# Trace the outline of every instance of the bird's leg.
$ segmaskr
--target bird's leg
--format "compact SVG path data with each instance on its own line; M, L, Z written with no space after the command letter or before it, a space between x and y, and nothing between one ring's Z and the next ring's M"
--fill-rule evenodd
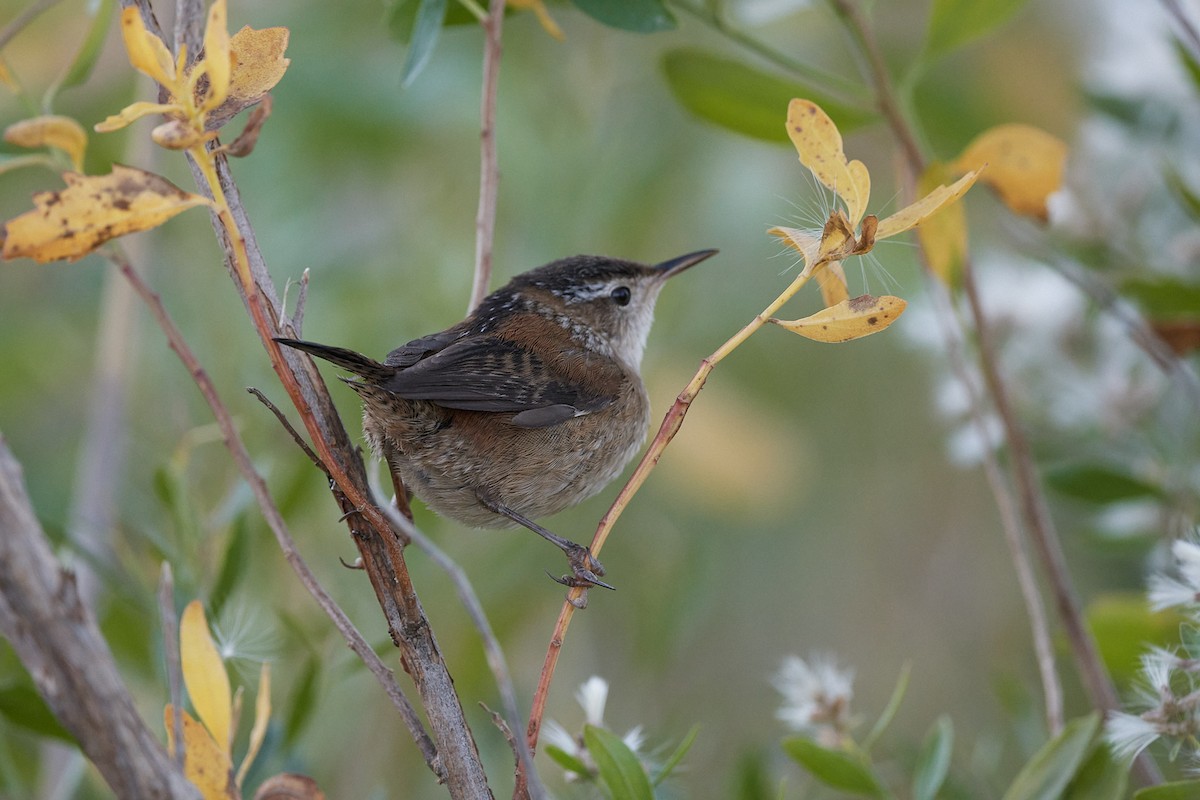
M606 573L601 563L591 553L589 548L559 536L505 505L485 496L479 496L480 502L490 510L505 517L534 532L561 549L566 555L572 570L572 575L555 578L558 583L575 588L586 588L597 586L609 589L615 588L599 579Z

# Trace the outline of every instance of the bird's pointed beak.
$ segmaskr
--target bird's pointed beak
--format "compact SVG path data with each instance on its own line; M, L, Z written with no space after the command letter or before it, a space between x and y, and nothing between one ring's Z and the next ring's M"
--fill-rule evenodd
M706 249L677 257L657 264L654 269L665 279L677 274L703 261L716 254L719 250L713 249Z

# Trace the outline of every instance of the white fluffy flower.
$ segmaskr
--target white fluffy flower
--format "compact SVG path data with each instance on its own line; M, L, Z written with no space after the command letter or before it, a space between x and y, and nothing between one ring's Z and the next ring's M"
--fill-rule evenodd
M813 736L823 744L832 745L851 727L850 704L852 698L853 670L849 668L839 668L832 658L818 655L809 662L796 656L788 656L784 661L773 682L785 699L777 712L777 717L795 731Z
M1146 747L1159 737L1160 733L1155 725L1139 716L1123 712L1111 712L1105 726L1105 738L1118 758L1132 760Z

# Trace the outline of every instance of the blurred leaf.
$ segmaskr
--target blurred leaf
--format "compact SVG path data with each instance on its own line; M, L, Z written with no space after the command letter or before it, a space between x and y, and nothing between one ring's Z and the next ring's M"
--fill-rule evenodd
M1165 177L1170 190L1193 221L1200 221L1200 195L1191 190L1177 170L1168 166L1165 171Z
M1162 493L1159 487L1136 478L1127 472L1113 466L1094 463L1082 463L1061 466L1048 470L1045 475L1046 484L1063 495L1098 505L1102 505L1149 497L1160 497Z
M1142 309L1146 316L1153 318L1190 317L1200 316L1200 284L1163 277L1135 278L1123 282L1119 288L1120 293L1136 302Z
M952 202L927 218L915 231L930 269L937 278L952 289L956 289L961 283L963 265L967 251L967 226L965 214L962 204ZM948 167L940 162L932 162L920 177L917 187L917 196L925 196L941 185L950 182L953 176Z
M582 776L589 776L589 770L586 764L573 755L568 753L556 745L548 744L544 748L545 753L549 757L564 769Z
M824 343L840 343L861 338L883 330L896 321L906 307L906 302L899 297L860 295L801 319L788 321L771 318L768 321L807 338Z
M227 748L220 745L215 741L208 730L185 710L182 714L185 754L184 767L185 777L199 789L204 800L234 800L238 795L232 779L232 766ZM167 734L169 752L174 750L174 730L173 707L168 703L164 710L164 720Z
M33 199L36 208L7 222L3 244L3 258L29 257L41 263L60 259L78 260L113 238L156 227L189 208L212 204L208 199L184 191L160 176L116 163L109 175L87 176L69 172L62 175L68 186L63 190L37 193Z
M216 743L227 753L231 747L232 709L231 690L227 671L211 635L202 604L194 599L184 609L179 628L181 665L185 685L193 707Z
M61 151L68 156L74 169L81 172L83 160L87 145L87 133L77 121L70 117L55 115L43 115L19 121L8 126L4 132L4 141L25 148L51 147Z
M412 27L405 60L402 70L401 79L401 87L408 87L426 66L436 46L446 14L447 0L420 0Z
M255 716L246 753L238 770L235 783L240 787L244 785L245 777L257 756L265 738L270 720L271 703L270 696L270 664L263 662L260 671L260 678L256 695Z
M802 736L793 736L784 740L782 746L788 754L815 777L832 788L859 796L874 797L883 797L885 793L881 785L872 772L869 762L860 756L843 751L825 748Z
M861 746L864 751L868 752L882 735L894 718L907 692L911 675L912 667L911 662L905 662L901 669L886 706L870 732L863 741Z
M43 107L52 108L55 97L59 91L81 85L89 78L103 48L112 19L115 6L114 0L101 0L97 7L87 34L73 60L61 76L47 91L43 99Z
M935 723L923 742L915 767L913 782L913 800L934 800L947 776L953 750L954 734L952 720L943 714Z
M210 595L209 607L214 618L220 618L223 606L239 583L246 570L250 546L249 525L247 515L242 512L234 519L221 566Z
M678 24L661 0L573 0L574 5L586 14L604 25L623 30L640 33L651 33L673 29Z
M600 778L607 787L614 800L653 800L654 794L650 781L636 754L616 735L602 728L586 724L584 731L584 742L597 766Z
M1069 782L1073 779L1090 747L1100 725L1100 718L1097 712L1068 722L1061 733L1046 744L1027 762L1004 795L1002 800L1058 800Z
M1095 637L1101 659L1119 686L1128 686L1140 671L1140 659L1148 644L1166 645L1175 640L1182 619L1179 613L1171 609L1156 612L1152 611L1144 592L1114 592L1101 595L1088 603L1086 610L1087 622Z
M1175 782L1167 783L1145 788L1138 791L1133 795L1134 800L1195 800L1200 794L1200 780L1186 780Z
M58 739L76 745L75 739L61 724L39 694L31 686L17 684L0 689L0 714L12 724L39 735Z
M1100 741L1094 746L1090 755L1063 794L1062 800L1121 800L1126 797L1129 772L1128 765L1119 762L1112 757L1110 748Z
M848 132L875 120L873 113L839 103L802 84L762 72L735 60L719 57L694 48L670 50L662 60L668 85L679 102L692 113L708 121L740 134L769 141L784 142L789 139L781 116L792 98L811 97L825 110L841 131Z
M287 706L290 711L284 730L284 748L289 747L301 732L314 711L316 703L320 660L314 655L310 655L304 670Z
M980 36L1009 19L1024 5L1027 0L934 0L931 10L923 60L928 63Z
M1186 74L1190 80L1194 90L1200 90L1200 63L1187 45L1179 37L1174 37L1172 42L1176 55Z
M694 743L700 730L699 725L694 725L667 759L652 781L656 786L666 779L681 762Z
M1068 151L1065 142L1041 129L1023 124L997 125L979 134L953 163L951 168L958 172L981 170L980 180L991 186L1011 211L1044 222L1048 219L1047 198L1061 187Z
M1200 629L1195 625L1184 622L1179 625L1179 636L1182 645L1190 658L1200 658Z
M735 790L732 796L738 800L776 800L777 792L773 791L770 784L772 779L763 753L756 751L745 754L737 763L735 778Z

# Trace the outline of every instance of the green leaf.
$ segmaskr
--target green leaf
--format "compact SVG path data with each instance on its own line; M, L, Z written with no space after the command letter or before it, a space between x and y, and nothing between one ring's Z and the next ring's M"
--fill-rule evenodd
M587 725L584 729L584 742L597 766L600 778L607 787L614 800L654 800L653 790L649 779L635 753L627 747L621 739L609 731L595 726Z
M1165 172L1166 183L1186 213L1195 221L1200 221L1200 196L1190 188L1177 170L1168 167Z
M1149 279L1141 278L1128 280L1122 283L1119 290L1122 295L1135 301L1148 317L1159 319L1173 317L1190 317L1200 315L1200 284L1165 277Z
M574 756L555 745L547 745L544 748L544 752L554 761L564 769L582 776L589 776L589 770L586 764Z
M209 607L213 619L219 618L223 606L245 573L251 539L246 514L239 514L234 521L219 573L210 594Z
M61 724L38 693L29 686L17 684L0 689L0 714L7 718L11 723L39 735L59 739L75 745L75 739Z
M638 33L651 33L674 29L678 23L661 0L573 0L575 6L583 12L597 21L610 27Z
M1178 639L1181 617L1177 610L1169 609L1156 612L1151 610L1145 592L1110 592L1098 596L1089 602L1086 609L1086 618L1089 629L1093 632L1102 661L1118 685L1128 686L1140 671L1140 659L1148 644L1166 646Z
M666 779L681 762L695 741L700 729L699 725L694 725L689 731L684 738L668 758L651 782L656 786Z
M1028 0L934 0L929 20L924 57L923 61L930 62L979 37L1011 18Z
M412 28L401 76L401 86L406 89L424 69L432 55L438 40L446 14L447 0L420 0Z
M1126 471L1114 466L1093 463L1066 465L1049 470L1045 476L1047 484L1061 494L1098 505L1102 505L1142 498L1162 496L1159 487L1136 478Z
M1100 724L1098 713L1094 713L1068 722L1061 733L1044 746L1027 762L1004 795L1002 800L1058 800L1069 782L1073 779L1090 747Z
M95 9L90 28L74 59L56 82L49 87L43 99L43 106L47 109L52 108L54 99L59 91L83 84L91 74L102 50L112 21L115 4L112 0L100 0Z
M913 782L913 800L934 800L948 773L953 747L954 736L952 720L943 714L934 724L923 743L916 764Z
M315 708L317 695L319 668L320 660L311 654L298 684L292 695L289 707L290 712L284 730L284 748L287 749L303 729Z
M782 746L787 753L816 778L834 789L860 796L879 798L884 796L884 790L872 771L868 761L860 756L845 751L825 748L802 736L794 736L784 740Z
M908 688L912 667L911 662L906 662L900 672L886 707L868 735L863 741L862 746L863 751L869 752L871 748L890 724L898 710Z
M1176 55L1193 85L1193 89L1200 90L1200 63L1186 43L1176 36L1173 40L1173 44Z
M1128 766L1119 762L1113 758L1109 747L1099 742L1092 750L1091 754L1081 767L1063 795L1061 800L1121 800L1126 797L1129 772Z
M1138 791L1133 795L1134 800L1194 800L1200 796L1200 780L1186 780L1175 782L1167 783L1145 788Z
M788 142L785 121L789 100L798 97L811 99L823 108L843 134L874 120L874 113L843 104L824 96L805 85L756 70L737 61L716 56L690 47L670 51L664 56L663 65L668 85L678 101L694 115L740 134L769 141Z

